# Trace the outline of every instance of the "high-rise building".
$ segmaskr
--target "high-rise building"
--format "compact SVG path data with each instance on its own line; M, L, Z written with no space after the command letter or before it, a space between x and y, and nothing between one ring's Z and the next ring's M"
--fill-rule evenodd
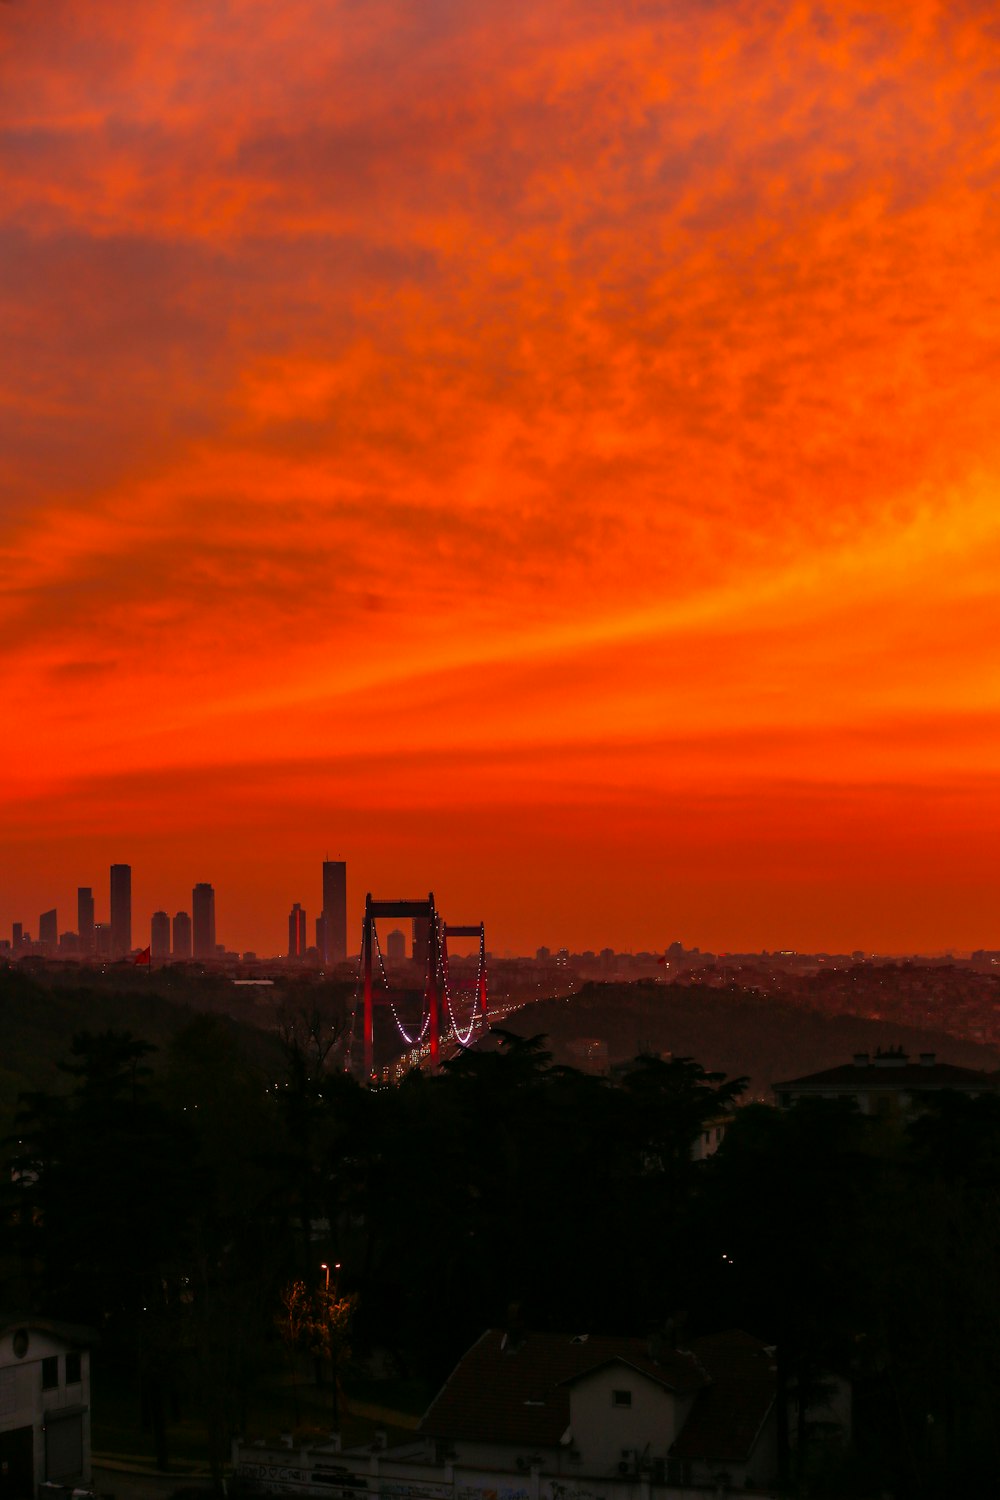
M14 922L12 928L12 949L14 953L19 953L24 946L25 942L23 928L23 924L19 922Z
M131 868L128 864L111 865L110 874L110 903L111 957L117 959L128 955L132 948L131 909Z
M39 921L39 941L46 949L48 953L55 954L58 947L57 909L52 909L41 914Z
M190 960L192 956L192 923L190 915L186 912L180 910L173 919L172 930L172 955L175 960Z
M88 955L94 952L94 927L95 907L92 888L78 888L78 924L79 950L82 955Z
M325 919L325 945L321 949L321 957L324 963L335 964L345 962L347 955L347 919L346 862L325 860L323 864L323 915Z
M152 959L167 959L170 955L170 944L171 934L170 919L167 913L161 910L154 913L151 919L151 938L150 951Z
M293 906L288 919L288 958L295 960L300 960L304 957L306 949L306 912L297 901Z
M322 962L327 949L326 922L325 917L322 913L315 919L315 942L317 951Z
M109 923L95 923L95 955L99 958L110 958L111 954L112 938L111 927Z
M387 957L390 963L400 963L404 961L406 956L406 945L404 933L399 929L394 929L388 934L386 942Z
M215 896L213 887L208 883L198 883L193 887L192 900L193 953L195 960L215 959L216 955Z

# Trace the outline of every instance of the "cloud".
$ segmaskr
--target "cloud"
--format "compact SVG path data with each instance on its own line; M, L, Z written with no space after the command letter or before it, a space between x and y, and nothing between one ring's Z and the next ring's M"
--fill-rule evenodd
M733 724L751 736L757 790L791 784L804 755L822 778L862 736L843 781L863 801L865 753L877 784L974 785L984 753L961 727L976 707L992 714L1000 413L993 371L1000 318L995 80L1000 43L990 5L647 2L620 8L595 0L466 5L437 0L213 0L186 10L153 0L128 17L114 0L51 0L0 15L0 332L17 376L0 398L0 660L18 747L10 775L59 821L66 756L88 777L192 775L189 802L210 823L219 808L208 767L261 764L275 776L334 741L351 757L429 755L421 786L446 805L454 790L444 749L477 756L490 744L543 770L594 743L578 806L607 807L633 782L638 751L700 726L704 754L642 752L649 797L707 797L738 769ZM929 758L916 732L871 739L885 721L941 729ZM477 761L476 786L503 804L507 772Z

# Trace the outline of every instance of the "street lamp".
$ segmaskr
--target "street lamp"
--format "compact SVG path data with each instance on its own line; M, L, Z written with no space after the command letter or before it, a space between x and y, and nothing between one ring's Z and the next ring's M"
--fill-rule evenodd
M328 1263L321 1263L320 1269L322 1269L325 1273L325 1290L327 1294L329 1290L330 1269Z

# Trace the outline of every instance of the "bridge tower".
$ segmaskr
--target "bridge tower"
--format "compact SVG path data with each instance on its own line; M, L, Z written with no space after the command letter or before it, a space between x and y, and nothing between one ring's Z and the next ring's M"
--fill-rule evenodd
M370 1081L374 1071L374 1009L372 961L375 941L375 920L380 917L394 917L426 920L429 946L425 985L425 1003L429 1016L429 1028L432 1071L437 1069L440 1055L440 1004L439 975L441 966L440 927L431 891L426 899L374 900L371 893L367 893L362 938L362 960L364 991L364 1005L363 1016L365 1077Z

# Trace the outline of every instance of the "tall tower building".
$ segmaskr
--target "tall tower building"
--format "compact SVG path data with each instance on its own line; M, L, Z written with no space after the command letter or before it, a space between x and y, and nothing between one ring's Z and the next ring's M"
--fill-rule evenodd
M297 901L293 906L288 919L288 958L295 960L300 960L304 957L306 949L306 912Z
M170 956L170 942L171 934L170 919L167 913L161 910L154 913L151 920L151 942L150 946L151 958L163 960Z
M195 960L213 959L216 954L215 895L213 887L207 883L197 883L193 889L192 896L193 952Z
M92 888L78 888L78 920L79 950L83 956L93 954L95 946L94 920L95 916L95 907Z
M192 956L192 924L190 915L186 912L180 910L173 919L172 930L172 953L175 960L189 961Z
M122 864L110 866L110 902L111 958L116 959L129 955L132 948L131 912L131 866Z
M39 940L50 955L54 955L58 948L58 936L57 909L52 909L40 915L39 922Z
M23 928L23 924L19 922L14 922L12 928L12 952L19 953L24 946L25 942Z
M406 952L405 934L399 929L394 929L388 933L386 945L388 960L392 963L400 963L405 960Z
M323 861L323 908L325 945L320 954L325 964L343 963L347 956L347 922L346 861Z

